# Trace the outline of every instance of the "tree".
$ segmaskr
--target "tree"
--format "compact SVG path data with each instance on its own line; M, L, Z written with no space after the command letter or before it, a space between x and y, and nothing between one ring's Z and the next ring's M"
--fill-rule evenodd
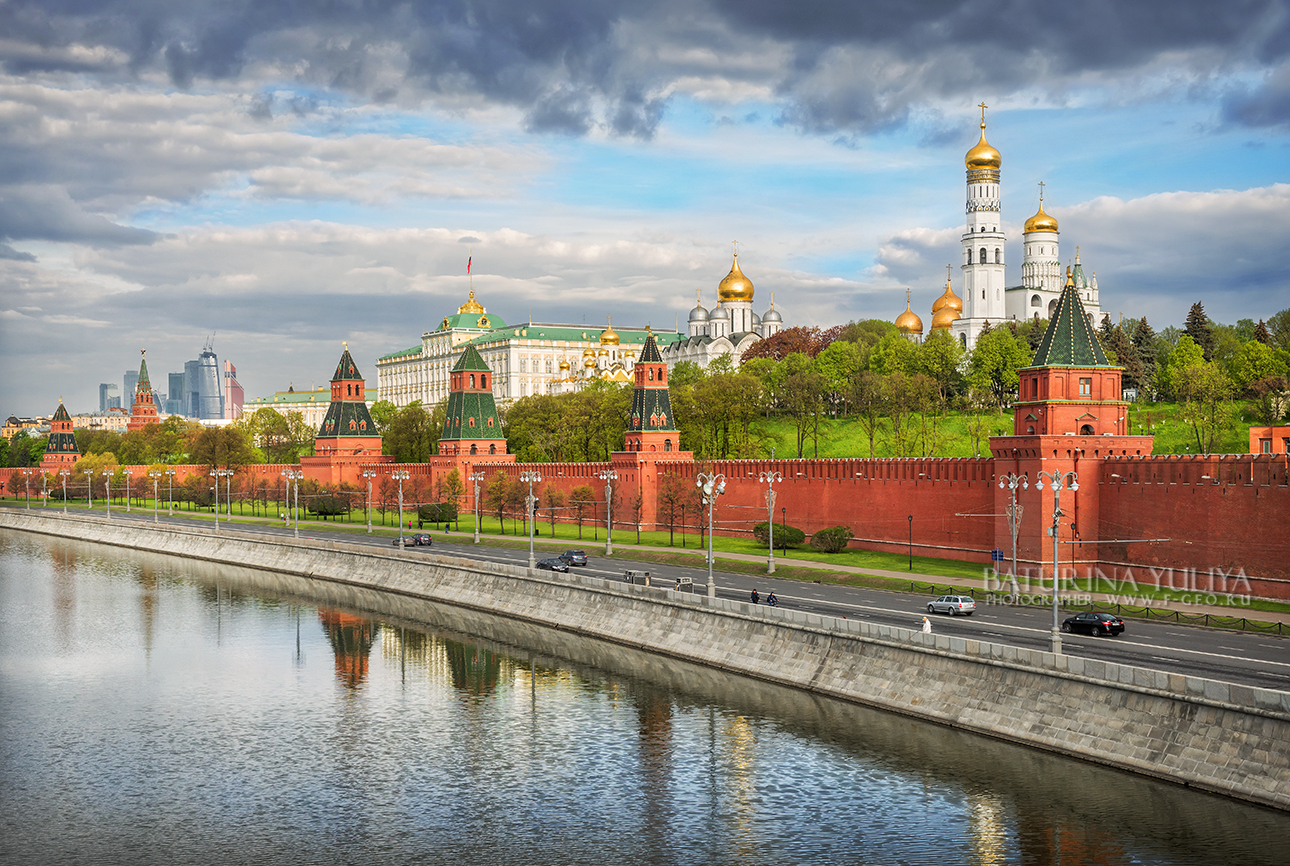
M1189 336L1183 335L1166 355L1159 356L1154 384L1158 393L1166 398L1171 399L1176 396L1175 379L1179 371L1187 367L1204 362L1203 351Z
M203 428L191 446L190 459L192 463L204 466L210 469L221 468L237 469L255 462L255 455L250 441L244 429L235 425L216 428Z
M1138 389L1143 383L1143 368L1138 351L1129 337L1120 326L1116 324L1102 341L1104 349L1113 355L1115 363L1123 368L1122 379L1122 387Z
M460 530L459 522L460 518L460 501L466 492L463 480L458 469L454 467L451 471L440 477L438 483L438 495L441 501L453 504L453 514L452 518L458 531Z
M582 540L582 525L587 509L594 504L594 492L590 486L585 484L574 487L570 494L570 504L574 512L578 528L578 539Z
M970 386L979 391L990 395L995 405L1001 410L1016 396L1019 380L1018 369L1028 365L1033 354L1025 343L1006 328L996 328L984 337L979 337L969 359L967 380Z
M901 373L905 375L912 375L918 371L918 346L899 333L886 335L876 346L870 356L870 368L881 375L890 375L894 373Z
M1275 351L1266 344L1251 339L1241 347L1228 361L1226 365L1228 375L1242 394L1250 394L1253 383L1266 378L1285 376L1288 372Z
M1254 407L1257 420L1264 425L1275 425L1285 416L1290 405L1290 385L1285 377L1270 377L1255 382L1251 389L1255 395Z
M1272 346L1272 338L1267 325L1264 320L1260 319L1255 327L1252 337L1253 340L1268 346Z
M1198 451L1207 454L1212 453L1229 423L1235 386L1225 372L1215 363L1201 360L1176 368L1172 376L1172 385L1179 400L1183 402L1183 418L1192 427Z
M754 343L741 357L741 363L758 358L768 358L774 360L781 360L794 353L804 354L809 358L813 358L826 348L837 336L841 329L823 332L817 327L796 326L782 330L772 336Z
M485 500L490 510L498 516L500 530L505 534L504 525L504 516L513 499L512 489L514 485L511 478L504 472L498 471L487 484L485 492Z
M917 359L917 371L924 374L936 385L941 403L947 403L952 393L959 389L959 370L963 360L964 354L961 344L945 329L935 330L918 348Z
M1215 345L1214 326L1204 311L1202 303L1198 300L1190 309L1185 324L1184 333L1192 339L1194 343L1202 349L1204 361L1212 361Z
M387 400L376 400L370 408L369 412L378 433L383 433L399 411L398 407L393 403Z
M306 510L323 518L333 517L350 513L350 504L347 497L339 496L328 492L320 495L316 495L309 499Z
M425 463L432 456L438 441L439 430L420 401L416 400L401 409L390 421L383 435L382 452L394 457L396 463Z
M676 475L669 474L662 476L658 486L656 495L657 515L669 528L669 546L674 546L674 534L678 516L684 509L696 504L695 488Z
M1266 326L1270 337L1273 348L1290 351L1290 308L1286 308L1268 318Z
M636 544L640 544L640 537L641 527L644 505L644 497L642 489L638 487L630 501L630 512L636 531Z
M823 378L829 403L833 409L833 416L837 418L839 407L843 407L843 415L850 392L850 387L856 375L864 366L864 358L860 347L855 343L839 339L814 358L815 369Z
M826 385L823 377L813 369L810 360L801 354L794 354L785 359L784 364L789 371L783 386L782 403L785 411L794 423L798 458L802 457L807 436L813 433L818 435L818 416L823 407L823 401Z
M875 437L880 425L881 419L887 408L887 390L886 383L882 376L870 370L860 370L853 379L849 395L850 402L855 409L857 420L869 439L869 457L874 457L874 447Z
M841 525L818 531L812 535L810 546L814 549L829 553L837 553L845 550L849 542L855 536L849 527Z
M566 500L565 493L549 482L545 490L544 501L550 526L551 535L554 539L555 534L554 529L557 514L557 510L564 507Z

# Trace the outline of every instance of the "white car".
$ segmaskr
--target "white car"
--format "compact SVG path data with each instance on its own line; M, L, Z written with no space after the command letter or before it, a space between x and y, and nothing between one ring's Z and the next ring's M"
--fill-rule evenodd
M970 616L976 610L976 602L970 597L965 596L945 595L927 604L928 613L946 613L952 616L961 614Z

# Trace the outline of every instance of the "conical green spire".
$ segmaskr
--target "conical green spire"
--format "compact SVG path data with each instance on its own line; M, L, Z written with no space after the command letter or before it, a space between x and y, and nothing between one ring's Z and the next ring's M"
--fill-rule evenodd
M1081 301L1073 280L1072 271L1068 267L1066 285L1058 299L1057 307L1031 363L1030 367L1113 367L1100 343Z
M138 380L136 387L136 393L151 391L150 383L146 363L146 350L141 350L141 363Z

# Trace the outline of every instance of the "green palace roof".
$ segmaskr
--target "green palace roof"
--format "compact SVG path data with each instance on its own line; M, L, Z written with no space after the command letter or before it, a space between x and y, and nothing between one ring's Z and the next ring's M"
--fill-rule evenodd
M1114 367L1103 350L1074 284L1071 273L1068 268L1066 285L1058 299L1057 307L1030 365L1032 367Z
M423 346L419 344L415 346L404 350L394 352L381 356L378 360L380 361L413 356L422 354Z
M473 330L486 330L505 327L505 323L501 317L493 314L468 312L464 313L460 312L449 316L445 316L436 330L468 329Z
M577 342L598 342L603 329L539 323L527 323L496 329L470 341L477 346L513 339ZM620 345L644 345L651 331L644 329L623 328L614 330L619 334ZM685 338L677 332L653 332L655 341L669 344Z

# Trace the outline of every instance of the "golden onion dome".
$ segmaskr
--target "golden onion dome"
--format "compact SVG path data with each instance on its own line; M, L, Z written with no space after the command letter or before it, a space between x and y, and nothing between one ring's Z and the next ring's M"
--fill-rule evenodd
M1040 231L1051 232L1058 232L1058 223L1056 219L1044 211L1042 199L1041 199L1038 211L1031 217L1026 222L1024 226L1024 233L1028 233Z
M964 306L963 301L952 291L951 276L952 271L951 266L947 266L947 281L944 293L933 303L932 308L933 315L939 312L944 308L948 307L958 314L962 313ZM956 315L955 318L960 317Z
M980 125L981 131L979 142L968 151L965 157L965 165L967 169L993 169L998 170L1001 166L1001 156L998 150L992 147L988 142L985 135L986 124L983 118Z
M944 306L932 316L931 330L934 331L942 329L948 329L953 322L961 317L959 312L948 306Z
M602 357L607 357L610 355L610 351L605 348L601 348L597 354Z
M752 301L754 296L754 288L752 282L741 273L736 252L731 270L720 283L718 289L718 293L720 301Z
M612 329L611 318L606 328L601 334L599 340L602 345L618 345L620 342L620 337L618 333Z
M561 359L558 366L560 371L563 372L570 370L570 363L565 359Z
M593 353L591 356L585 357L583 363L584 368L591 369L595 367L597 363Z
M582 353L584 358L589 357L594 357L596 354L596 350L591 348L587 348Z
M900 331L904 334L914 334L921 335L923 332L923 324L921 320L912 310L908 298L907 300L907 306L905 311L896 318L895 324Z
M473 286L470 290L469 298L467 302L459 307L459 314L465 314L469 313L476 314L483 314L487 310L474 299Z

